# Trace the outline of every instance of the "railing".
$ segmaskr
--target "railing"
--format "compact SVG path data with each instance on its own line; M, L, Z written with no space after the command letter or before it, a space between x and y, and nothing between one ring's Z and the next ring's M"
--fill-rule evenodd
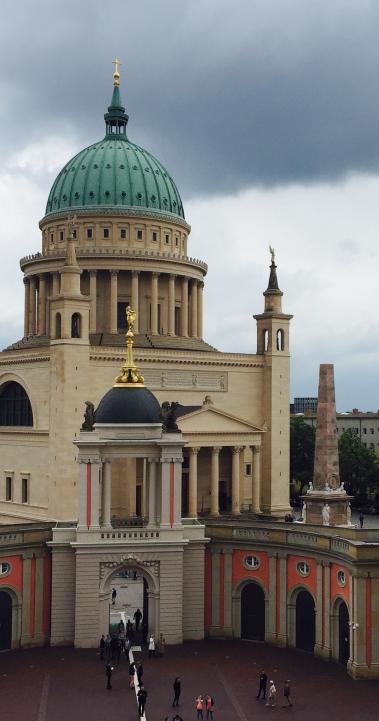
M76 248L76 254L78 258L82 258L94 256L120 256L124 258L152 258L165 259L197 265L206 271L208 267L206 263L199 259L186 256L181 256L165 251L159 251L113 247L90 247L86 248L78 246ZM43 253L39 252L25 256L20 259L20 267L29 262L47 259L64 259L66 254L66 249L60 250L48 250Z
M147 540L151 540L156 539L160 537L159 531L153 530L149 530L140 528L133 530L123 531L119 530L101 531L100 536L101 540L107 540L111 541L120 540L136 541Z

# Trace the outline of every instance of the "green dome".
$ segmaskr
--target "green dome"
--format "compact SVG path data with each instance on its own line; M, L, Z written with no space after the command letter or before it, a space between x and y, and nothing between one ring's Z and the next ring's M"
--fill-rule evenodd
M65 165L57 177L50 191L46 208L46 215L84 209L107 208L138 209L165 213L184 218L183 206L177 187L168 172L156 158L139 146L129 141L126 135L126 126L128 118L122 105L118 87L115 86L111 104L105 117L107 132L105 138L81 151Z

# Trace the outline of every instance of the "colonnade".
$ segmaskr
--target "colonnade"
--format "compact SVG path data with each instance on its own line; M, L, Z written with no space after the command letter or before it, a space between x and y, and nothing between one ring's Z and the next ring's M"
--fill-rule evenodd
M140 284L139 279L141 270L121 271L113 268L109 273L109 319L108 328L110 333L118 334L118 300L119 272L126 272L131 274L131 296L130 301L137 314L135 328L135 332L149 332L154 335L160 334L158 311L161 284L162 280L168 283L167 308L167 335L176 336L175 317L176 299L179 295L180 321L179 335L184 337L203 338L203 282L189 277L155 272L150 273L150 290L151 310L149 327L142 330L139 326L140 310ZM26 276L24 278L25 293L24 316L24 337L37 335L42 336L49 333L49 324L48 301L59 293L60 285L60 276L59 272ZM98 328L97 317L97 270L89 270L90 324L90 332L94 333L99 330L103 332L108 329Z
M241 506L244 501L242 497L241 478L241 458L245 452L246 446L232 446L231 505L231 511L233 515L241 515ZM198 513L198 456L201 446L189 446L189 477L188 508L190 517L197 517ZM219 499L220 477L220 470L219 459L222 446L211 446L210 501L210 514L215 517L220 515ZM251 447L253 453L251 498L252 496L251 510L255 513L260 513L261 466L260 461L260 445L255 445Z

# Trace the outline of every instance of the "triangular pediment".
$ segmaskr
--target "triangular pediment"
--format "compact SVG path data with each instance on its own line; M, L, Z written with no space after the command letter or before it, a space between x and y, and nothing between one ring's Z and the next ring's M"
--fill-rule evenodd
M217 432L238 433L255 433L264 432L265 429L252 424L244 419L239 418L225 412L211 405L207 405L188 414L180 417L176 420L183 434L192 432L201 433Z

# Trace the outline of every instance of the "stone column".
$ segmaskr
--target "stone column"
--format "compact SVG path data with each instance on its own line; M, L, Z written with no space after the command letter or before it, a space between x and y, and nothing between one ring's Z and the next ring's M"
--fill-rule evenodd
M103 486L102 509L102 525L107 528L112 528L111 523L111 462L108 460L106 460L103 465Z
M54 272L52 275L52 297L54 298L58 296L60 291L60 276L58 272Z
M40 336L45 335L46 331L46 282L44 274L40 274L39 277L38 307L38 335Z
M190 451L189 464L189 516L192 518L197 518L197 458L200 448L196 447L192 447L188 450Z
M158 273L153 272L151 276L151 334L158 334Z
M29 286L30 293L29 308L29 335L35 335L36 331L36 277L31 275Z
M233 637L232 600L232 593L233 585L232 580L233 550L230 548L223 548L224 562L224 618L223 635L229 638Z
M193 279L191 287L191 337L196 338L198 334L197 327L197 281Z
M255 513L260 513L260 491L261 481L260 458L260 453L261 449L260 446L252 446L253 454L252 458L253 462L252 475L252 511Z
M131 287L131 303L132 309L136 311L136 320L134 326L134 332L139 333L139 270L132 270Z
M28 644L31 640L30 631L30 618L31 596L30 590L31 582L30 584L31 576L31 563L33 555L32 551L26 551L21 555L23 556L22 567L22 580L23 594L21 632L21 646Z
M90 333L96 333L97 323L97 270L90 270L90 329L89 327Z
M181 316L181 335L188 338L188 278L184 277L183 276L182 281Z
M277 596L277 554L269 551L269 584L268 605L268 609L266 607L266 612L268 611L268 617L266 620L266 636L265 640L274 645L277 645L277 614L276 610Z
M232 452L232 515L240 515L240 455L241 447L233 447Z
M110 273L111 282L110 287L110 332L113 334L117 334L118 330L117 325L117 309L118 287L118 271L113 269Z
M156 526L157 520L157 509L156 505L157 497L156 491L157 481L156 475L157 477L157 463L156 459L149 459L149 464L148 481L149 485L148 496L148 526Z
M170 461L161 459L161 505L160 524L163 526L170 526Z
M215 516L219 516L219 454L222 448L218 447L213 447L212 450L211 477L211 515Z
M91 528L99 529L100 493L99 475L100 469L100 464L98 460L91 461Z
M197 321L197 333L199 338L202 339L203 337L203 293L204 283L199 281L198 287L197 306L198 306L197 311L198 311L197 316L198 314Z
M25 277L23 278L25 295L24 300L24 338L28 337L29 333L30 298L29 278Z
M175 275L171 274L170 273L168 283L168 335L175 335Z

